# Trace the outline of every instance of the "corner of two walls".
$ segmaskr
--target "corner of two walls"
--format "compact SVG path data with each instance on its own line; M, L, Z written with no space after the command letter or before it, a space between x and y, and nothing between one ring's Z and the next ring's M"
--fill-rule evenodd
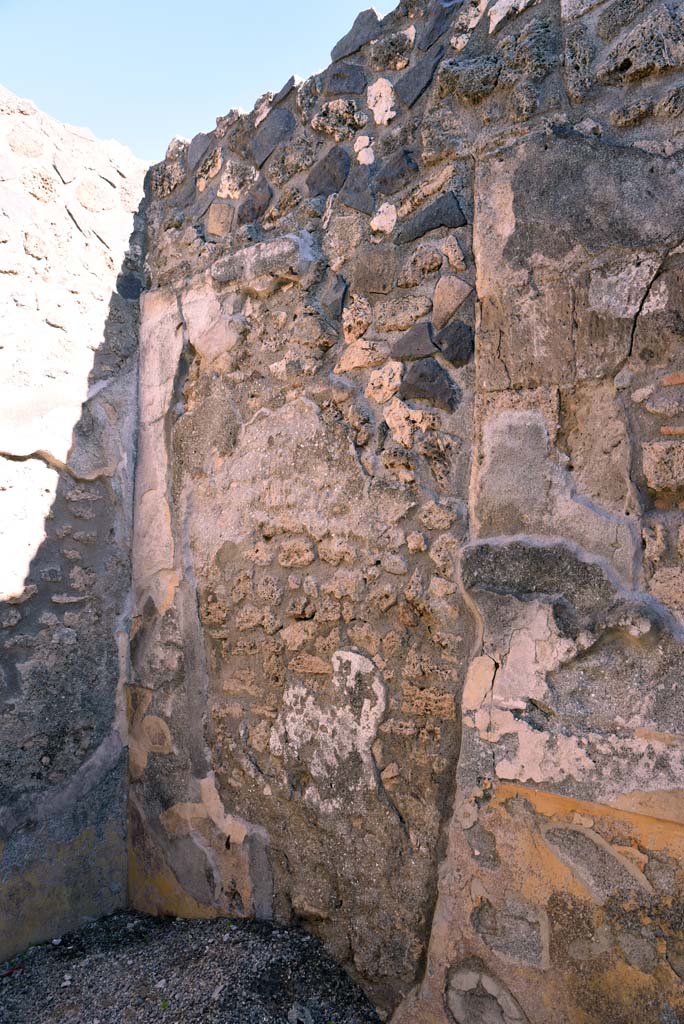
M682 656L682 325L683 162L676 141L683 108L677 14L660 4L506 2L455 9L407 0L383 20L366 11L336 47L328 70L264 98L249 116L232 112L190 144L176 140L148 178L146 289L142 297L130 656L126 690L129 728L129 899L140 910L189 916L241 915L299 921L319 936L396 1024L467 1024L472 1018L544 1024L557 1017L580 1024L660 1024L682 1012L684 852L679 668Z
M383 20L366 11L335 49L329 70L265 98L246 116L232 112L190 144L175 141L151 177L149 290L144 299L140 510L134 673L131 800L135 899L148 910L260 914L298 920L321 937L396 1024L463 1024L480 1017L499 1021L657 1022L681 1012L682 934L676 922L683 886L681 721L677 665L681 663L681 326L682 161L677 142L682 89L679 15L659 4L499 2L454 10L437 3L405 2Z

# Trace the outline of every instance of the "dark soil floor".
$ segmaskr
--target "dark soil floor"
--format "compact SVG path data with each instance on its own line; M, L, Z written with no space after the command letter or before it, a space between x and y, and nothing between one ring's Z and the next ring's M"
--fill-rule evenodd
M193 922L157 919L126 913L100 920L49 944L34 947L0 967L0 1024L147 1024L153 1022L180 1024L379 1024L379 1018L356 985L327 955L319 942L299 930L279 928L264 924L222 920Z

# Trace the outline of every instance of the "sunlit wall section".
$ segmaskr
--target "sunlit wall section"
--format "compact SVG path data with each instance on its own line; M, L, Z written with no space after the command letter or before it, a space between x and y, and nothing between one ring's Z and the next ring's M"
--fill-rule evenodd
M143 166L118 144L99 142L87 131L58 124L26 102L0 89L0 379L4 383L0 414L0 959L35 940L54 936L88 916L119 906L125 899L124 846L124 741L119 693L126 671L122 636L126 635L133 463L136 431L138 269L141 255L134 228L142 193Z

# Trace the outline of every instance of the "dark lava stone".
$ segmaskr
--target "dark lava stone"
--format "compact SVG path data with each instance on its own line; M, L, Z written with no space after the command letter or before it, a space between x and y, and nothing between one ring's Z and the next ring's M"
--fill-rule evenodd
M292 133L296 125L295 117L289 110L281 108L272 111L266 118L252 140L252 151L256 162L259 167L266 161L278 144L286 140Z
M367 83L367 79L363 66L342 62L332 66L325 76L324 95L357 94L363 92Z
M472 327L460 320L455 320L436 335L436 344L446 359L456 367L461 367L467 364L472 357L474 349L474 333Z
M346 180L351 166L351 159L349 153L341 146L335 146L313 167L307 178L307 186L311 196L327 196L340 191Z
M436 350L433 340L433 328L429 322L417 323L401 336L395 343L392 349L391 355L393 359L409 362L433 355Z
M397 232L397 239L400 244L411 242L421 237L429 231L442 227L461 227L467 223L455 193L449 192L442 195L408 219Z
M434 358L424 358L411 363L402 381L399 391L399 396L402 400L419 399L428 401L433 405L448 411L453 411L458 404L459 398L458 392L447 373Z
M388 158L378 169L375 179L375 186L378 192L384 195L390 195L409 182L409 181L419 168L412 151L405 149L399 149Z

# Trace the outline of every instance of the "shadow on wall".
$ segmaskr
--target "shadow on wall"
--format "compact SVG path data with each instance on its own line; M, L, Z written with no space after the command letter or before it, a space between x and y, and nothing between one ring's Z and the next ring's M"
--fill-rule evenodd
M44 523L43 538L30 562L21 593L0 602L0 960L126 904L126 770L124 686L128 669L128 637L134 466L137 423L138 329L145 200L133 217L134 229L109 302L103 337L88 375L88 394L73 432L66 465L45 452L18 451L0 455L0 504L27 514L51 489L55 496ZM57 346L65 335L56 328Z

